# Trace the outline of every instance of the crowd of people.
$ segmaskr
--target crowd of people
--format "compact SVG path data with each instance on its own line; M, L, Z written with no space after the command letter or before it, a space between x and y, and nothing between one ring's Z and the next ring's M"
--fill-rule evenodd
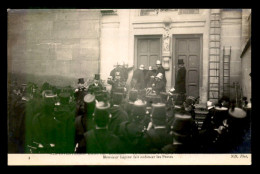
M140 65L138 69L134 70L130 90L127 89L128 72L134 68L118 64L111 72L107 82L112 86L112 90L108 91L100 78L100 74L96 74L91 85L85 86L84 78L78 79L78 86L75 90L71 86L63 87L56 87L46 82L40 87L33 83L18 85L15 81L9 85L8 112L8 134L9 140L8 145L9 153L229 153L236 150L244 140L245 135L250 129L250 111L245 100L243 108L237 107L233 101L226 97L221 98L217 104L207 108L208 113L200 130L196 121L196 114L194 110L197 100L192 96L185 97L185 88L181 87L186 84L181 80L186 74L183 61L179 61L180 70L176 80L180 80L175 87L166 93L166 83L165 72L159 59L156 63L157 68L153 70L151 66L144 74L144 66Z

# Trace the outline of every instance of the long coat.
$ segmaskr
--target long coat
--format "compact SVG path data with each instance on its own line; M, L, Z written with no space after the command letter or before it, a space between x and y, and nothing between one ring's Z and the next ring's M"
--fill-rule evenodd
M106 129L94 129L89 131L84 134L84 138L79 144L80 153L120 153L122 149L122 145L120 139L116 136Z
M178 70L175 84L175 89L176 93L186 93L186 69L187 68L183 67Z
M109 123L108 128L111 131L116 135L120 134L119 133L119 128L121 123L125 121L128 121L128 114L123 110L121 106L112 106L114 107L110 108L110 112L112 116Z
M145 80L144 71L139 69L136 69L133 74L132 81L132 86L137 89L140 90L140 89L144 89L145 87Z
M158 153L162 152L162 148L167 145L172 143L173 140L172 135L169 134L167 128L165 127L166 128L161 128L157 129L153 128L147 131L144 135L143 139L143 143L142 143L147 151L147 153Z

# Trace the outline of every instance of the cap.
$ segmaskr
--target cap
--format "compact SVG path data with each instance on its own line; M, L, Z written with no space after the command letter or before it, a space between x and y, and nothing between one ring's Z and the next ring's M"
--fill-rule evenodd
M139 69L144 70L144 65L142 63L139 67Z
M156 65L161 65L161 61L159 60L157 60L156 63Z

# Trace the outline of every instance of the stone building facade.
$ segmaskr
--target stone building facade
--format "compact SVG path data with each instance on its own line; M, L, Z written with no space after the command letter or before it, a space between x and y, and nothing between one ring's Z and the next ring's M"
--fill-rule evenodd
M35 74L34 76L54 76L58 79L66 79L75 82L78 77L92 78L95 73L100 73L103 80L107 79L111 70L119 62L123 62L135 68L144 63L146 69L150 66L154 66L157 59L161 60L166 71L167 89L174 87L177 68L177 59L184 59L187 71L187 95L200 96L200 102L204 103L208 100L216 101L221 96L228 95L233 99L237 94L235 90L235 84L239 84L248 95L250 86L246 85L248 81L252 81L246 75L249 71L251 56L248 50L243 56L248 58L240 58L242 52L243 28L251 24L245 23L244 9L128 9L99 9L87 10L71 10L43 10L39 11L27 10L21 14L17 12L8 12L8 72ZM129 84L133 71L129 75ZM243 66L249 68L244 72ZM62 80L61 84L67 80Z

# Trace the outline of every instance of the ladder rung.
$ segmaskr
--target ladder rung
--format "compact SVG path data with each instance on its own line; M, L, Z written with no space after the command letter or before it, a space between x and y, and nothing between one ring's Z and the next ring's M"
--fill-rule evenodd
M218 83L209 83L212 84L220 84Z
M210 42L220 42L220 40L210 40Z
M212 26L209 28L220 28L222 27Z
M211 61L208 63L219 63L219 61Z
M217 56L221 56L218 54L208 54L210 55Z
M209 47L211 48L209 49L213 48L217 49L216 48L220 49L220 47Z

